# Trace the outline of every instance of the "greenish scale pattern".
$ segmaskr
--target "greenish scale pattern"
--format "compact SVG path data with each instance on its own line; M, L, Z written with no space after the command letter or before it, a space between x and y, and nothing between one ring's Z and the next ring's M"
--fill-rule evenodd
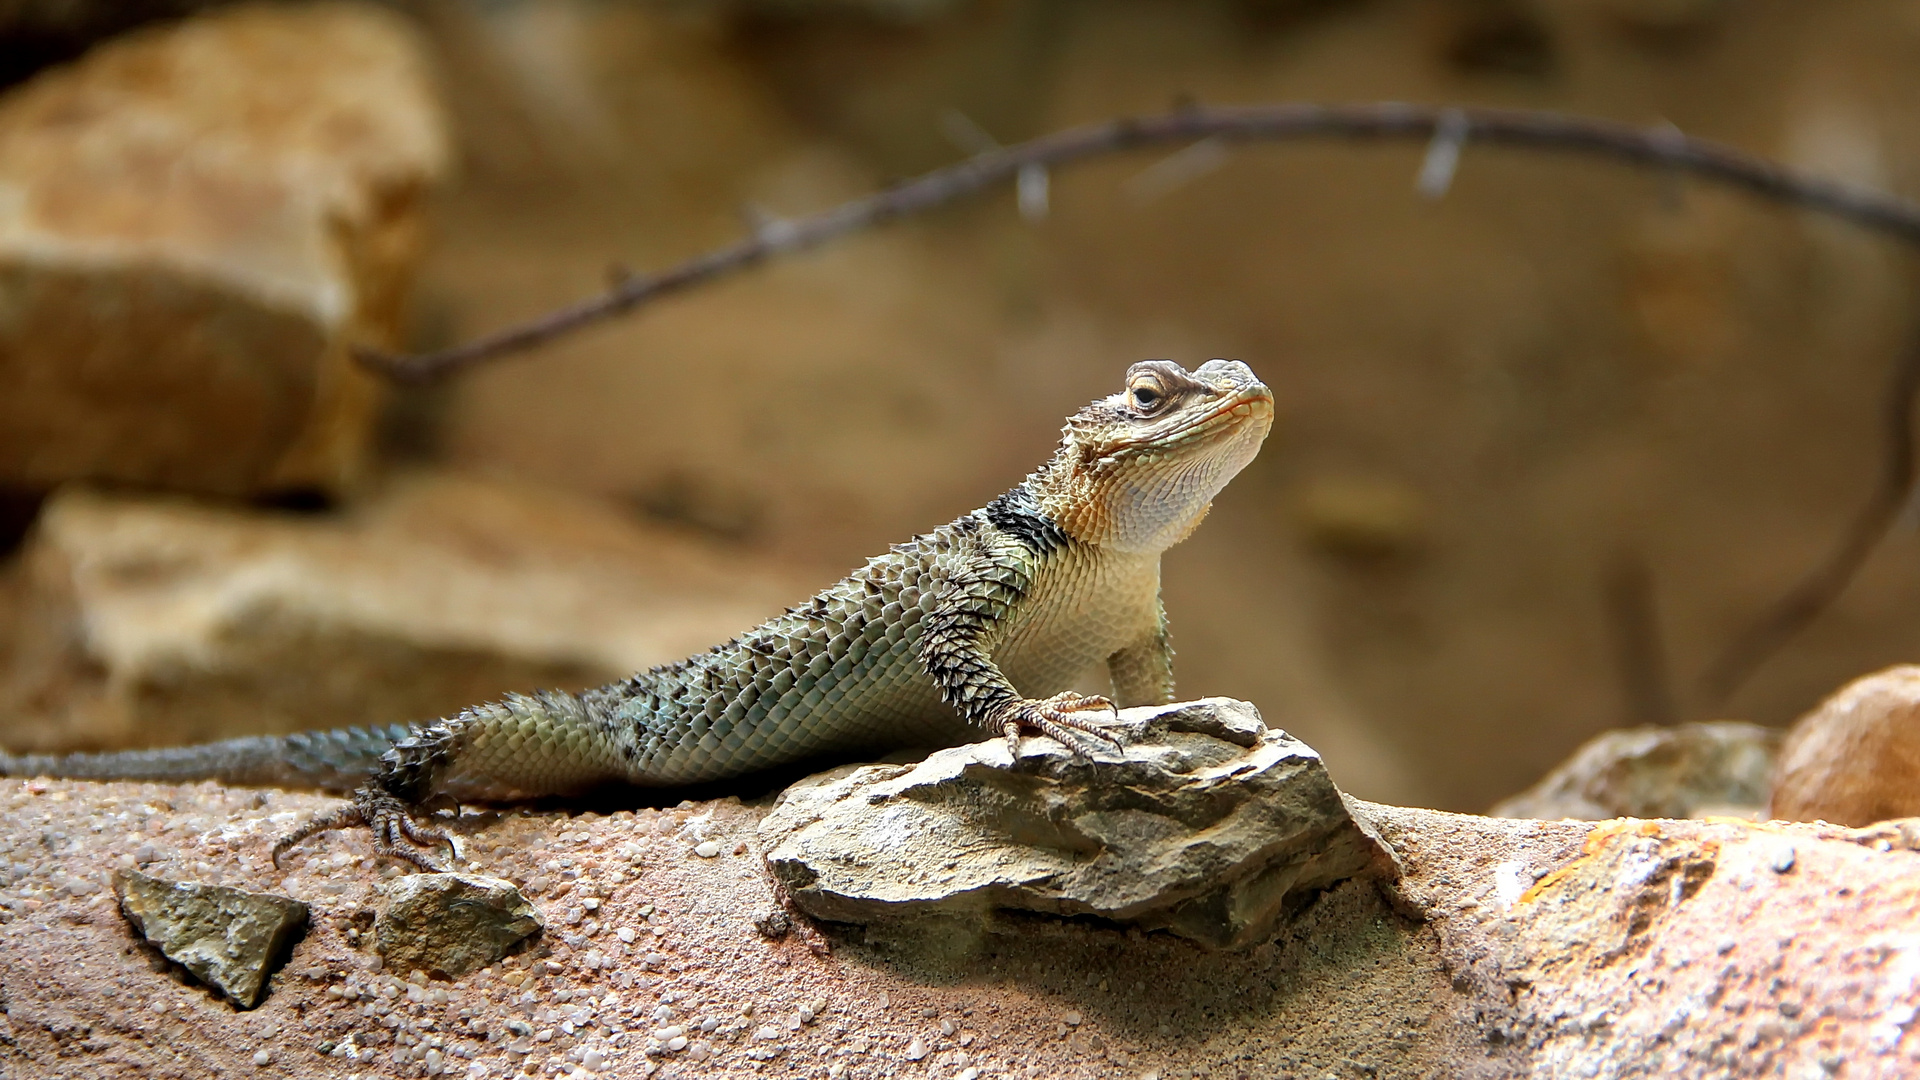
M1213 495L1253 457L1272 420L1272 394L1238 361L1213 360L1190 374L1168 360L1134 364L1125 389L1074 414L1053 460L987 507L892 549L805 603L708 652L579 694L556 691L510 696L419 727L360 728L106 754L0 756L0 773L98 779L219 780L241 784L356 790L356 809L310 823L292 839L353 822L372 824L381 850L395 853L403 812L437 794L490 801L573 792L613 781L663 787L721 780L816 758L846 758L904 747L946 745L1018 730L1069 734L1074 703L1046 701L1104 662L1121 706L1173 700L1172 653L1159 597L1161 553L1197 525Z

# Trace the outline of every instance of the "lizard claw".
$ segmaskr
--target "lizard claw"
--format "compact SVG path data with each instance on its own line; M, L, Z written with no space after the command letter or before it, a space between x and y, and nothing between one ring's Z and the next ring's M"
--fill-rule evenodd
M412 845L442 844L455 851L452 838L442 830L420 825L414 821L412 808L395 795L369 784L356 790L349 805L311 819L273 844L271 859L277 869L282 854L302 841L321 832L364 825L372 831L375 849L381 855L403 860L429 872L440 872L445 868Z
M1085 756L1085 741L1090 738L1105 741L1117 749L1124 749L1123 741L1096 721L1076 715L1083 712L1106 711L1118 717L1117 705L1105 696L1085 696L1069 691L1044 699L1026 699L1013 704L1002 725L1011 753L1017 757L1022 729L1035 730L1060 742L1074 752Z

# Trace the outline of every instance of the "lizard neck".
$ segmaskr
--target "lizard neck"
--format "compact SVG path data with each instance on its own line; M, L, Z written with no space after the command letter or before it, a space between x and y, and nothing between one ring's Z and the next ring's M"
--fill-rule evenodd
M1144 483L1130 483L1125 475L1101 468L1095 463L1078 460L1065 447L1023 483L1039 513L1074 540L1099 548L1136 555L1158 555L1190 535L1207 515L1213 495L1225 481L1214 482L1212 475L1197 478L1176 472L1166 476L1140 478ZM1196 472L1212 472L1204 461Z

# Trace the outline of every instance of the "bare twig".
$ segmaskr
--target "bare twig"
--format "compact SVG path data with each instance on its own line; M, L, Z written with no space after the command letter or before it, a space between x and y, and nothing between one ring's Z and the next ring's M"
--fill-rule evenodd
M968 159L810 217L759 221L748 238L650 275L616 271L605 293L451 349L409 356L358 348L360 362L400 382L423 382L537 346L681 290L838 237L939 206L1012 180L1018 182L1020 208L1031 221L1046 215L1049 170L1088 158L1156 145L1336 138L1363 141L1427 139L1428 147L1416 188L1430 198L1446 193L1466 142L1596 155L1661 170L1669 178L1689 174L1819 212L1920 244L1920 205L1881 191L1812 177L1725 145L1686 136L1669 123L1647 128L1550 112L1383 104L1337 105L1293 104L1233 107L1180 106L1168 114L1087 125L1003 148L972 128L963 134L981 150ZM1759 665L1838 597L1910 500L1916 474L1911 411L1920 386L1919 341L1897 363L1885 405L1886 449L1880 484L1829 557L1760 618L1715 661L1702 681L1704 696L1713 707L1725 701ZM1663 666L1658 655L1623 657L1636 709L1651 719L1672 715ZM1621 570L1610 586L1621 622L1646 623L1645 568Z
M422 382L491 359L531 348L675 292L842 235L935 207L1025 175L1023 206L1030 214L1041 210L1047 170L1095 156L1137 148L1215 138L1228 142L1328 137L1357 140L1428 139L1443 135L1443 145L1481 143L1592 154L1707 178L1766 197L1824 212L1920 243L1920 205L1871 189L1803 176L1779 164L1720 144L1686 137L1668 125L1649 128L1546 112L1389 104L1335 105L1293 104L1233 107L1183 107L1162 116L1120 119L1072 129L980 154L883 191L806 218L770 223L747 238L657 273L632 275L600 295L448 350L408 356L361 348L355 353L365 365L399 381Z
M1602 591L1628 718L1636 725L1669 726L1676 721L1676 713L1663 640L1660 631L1654 579L1645 559L1636 551L1622 550L1611 559L1603 572Z
M1916 394L1920 394L1920 337L1919 333L1896 361L1883 402L1884 455L1879 483L1830 554L1728 646L1713 663L1702 680L1702 695L1709 708L1723 705L1760 664L1825 610L1845 589L1912 499L1916 473L1913 415Z

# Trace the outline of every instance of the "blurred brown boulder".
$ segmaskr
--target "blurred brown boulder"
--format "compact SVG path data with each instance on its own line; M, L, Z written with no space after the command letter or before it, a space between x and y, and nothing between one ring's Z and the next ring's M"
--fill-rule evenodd
M1774 780L1771 811L1776 819L1809 821L1818 820L1858 827L1896 818L1920 816L1920 666L1900 664L1849 683L1794 725L1782 747Z
M1767 800L1769 776L1780 739L1779 731L1748 723L1724 721L1614 730L1596 736L1534 786L1497 804L1488 814L1504 818L1603 820L1616 817L1681 818L1731 815L1758 817Z
M106 43L69 66L47 71L0 99L0 486L43 490L79 477L223 494L347 486L362 470L379 386L346 356L347 341L391 341L419 240L421 196L447 168L447 136L421 49L406 23L386 10L358 4L238 7Z
M743 630L806 594L812 584L630 518L597 502L442 476L407 476L339 518L220 508L176 498L117 496L70 488L51 498L7 584L19 595L14 626L0 631L0 745L20 750L170 744L248 733L430 719L511 690L590 685L683 657Z

